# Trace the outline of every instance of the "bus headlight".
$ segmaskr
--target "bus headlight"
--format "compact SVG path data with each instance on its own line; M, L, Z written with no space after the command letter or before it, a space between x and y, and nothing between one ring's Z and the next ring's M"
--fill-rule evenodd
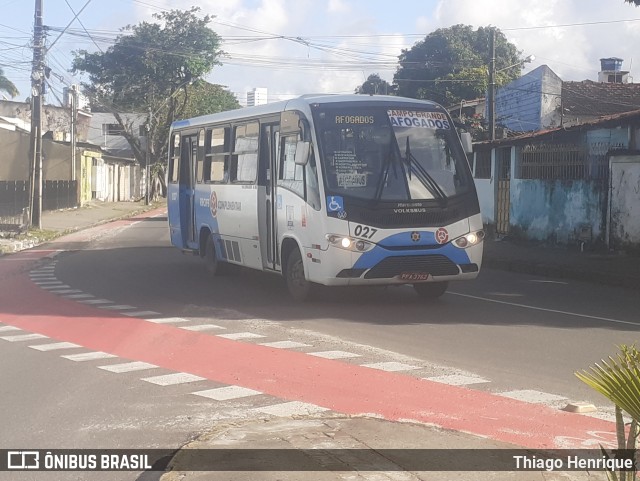
M485 232L482 230L480 230L475 232L469 233L454 240L453 242L457 247L462 248L467 248L475 245L479 243L483 240L485 236Z
M373 247L372 243L365 241L361 239L352 238L347 236L343 236L332 234L327 234L326 237L327 241L333 246L346 250L357 252L365 252L369 250Z

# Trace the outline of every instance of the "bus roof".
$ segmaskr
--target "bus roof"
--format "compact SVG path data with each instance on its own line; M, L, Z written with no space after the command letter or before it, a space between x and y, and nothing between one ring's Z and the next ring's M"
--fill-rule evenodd
M394 96L352 94L342 95L328 94L307 94L296 98L252 107L248 107L176 121L172 123L171 129L194 127L206 124L220 122L230 122L236 120L278 113L287 110L307 110L310 104L324 104L346 102L355 102L372 103L379 102L399 104L421 104L431 107L439 106L435 102Z

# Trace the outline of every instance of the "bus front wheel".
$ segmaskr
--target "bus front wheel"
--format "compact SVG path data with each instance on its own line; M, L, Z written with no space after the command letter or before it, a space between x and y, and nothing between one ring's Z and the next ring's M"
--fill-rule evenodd
M310 299L314 285L305 278L304 267L302 257L300 252L296 247L288 254L285 270L285 280L288 291L294 300L302 302Z
M446 291L448 287L448 282L430 282L426 283L417 283L412 285L414 289L420 297L427 299L434 299L439 297L443 295Z
M217 258L215 250L215 246L213 236L209 235L206 242L204 259L207 272L210 276L215 276L220 273L220 263Z

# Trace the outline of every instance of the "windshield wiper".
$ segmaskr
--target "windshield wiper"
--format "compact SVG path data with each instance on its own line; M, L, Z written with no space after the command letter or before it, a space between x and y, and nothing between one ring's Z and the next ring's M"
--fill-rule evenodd
M441 202L441 204L446 205L448 198L445 192L437 182L411 153L409 135L406 139L405 158L408 165L408 170L409 178L411 181L411 173L415 170L416 176L435 198Z
M381 198L389 174L389 170L392 165L393 169L393 174L396 179L398 178L397 167L396 165L398 162L392 150L391 146L384 162L382 174L378 183L376 187L376 191L374 195L374 202L378 202ZM402 164L400 163L401 168L404 171Z

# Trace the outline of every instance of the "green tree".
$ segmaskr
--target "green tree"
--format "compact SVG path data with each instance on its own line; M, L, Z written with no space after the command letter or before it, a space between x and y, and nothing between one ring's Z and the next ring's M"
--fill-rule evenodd
M394 90L392 85L381 77L376 73L370 75L364 83L356 88L355 91L356 94L361 94L372 95L377 94L382 95L393 94Z
M404 49L399 57L399 66L394 77L398 95L407 97L433 100L445 105L454 105L463 100L469 100L485 96L488 83L488 70L490 59L490 38L493 27L481 27L476 30L467 25L455 25L448 28L439 29L429 34L409 49ZM495 47L496 59L496 72L505 69L495 80L498 85L504 84L518 77L521 70L518 66L523 60L515 45L509 42L501 31L496 29Z
M9 94L13 98L17 96L19 92L15 85L8 79L4 75L2 68L0 68L0 92L5 92Z
M220 37L207 26L214 17L197 18L198 6L186 11L172 10L152 15L159 23L142 22L137 25L123 28L124 33L117 38L114 45L104 52L92 53L82 50L75 53L73 71L87 73L91 83L83 85L95 104L113 113L133 151L135 157L142 165L146 165L146 147L132 128L132 124L122 117L122 113L138 113L148 117L149 162L162 164L167 155L169 127L173 121L184 117L190 93L199 90L191 85L206 75L218 64ZM157 167L158 176L162 177L162 169Z
M187 99L184 111L182 113L182 118L188 118L208 114L216 113L240 108L241 106L236 97L230 92L220 85L212 84L202 80L198 80L188 87L188 92Z

